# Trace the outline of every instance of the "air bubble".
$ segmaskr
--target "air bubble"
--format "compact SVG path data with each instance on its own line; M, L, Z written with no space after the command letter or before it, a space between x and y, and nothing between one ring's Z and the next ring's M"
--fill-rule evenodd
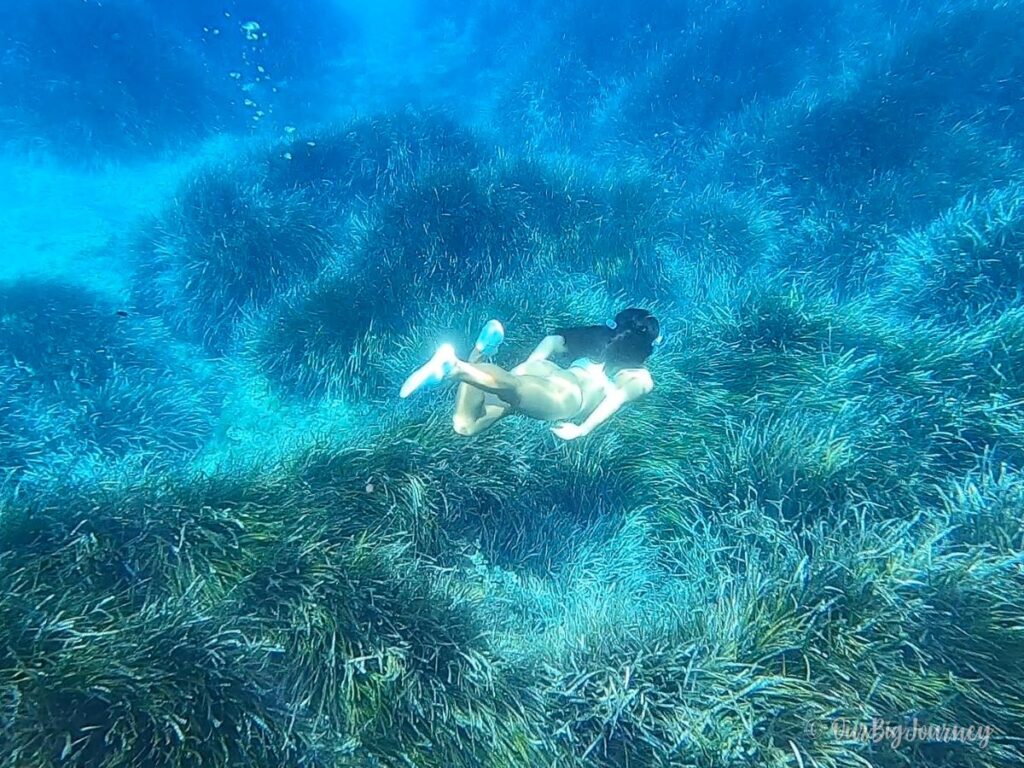
M241 25L242 30L248 40L257 40L259 37L260 24L255 21L250 21Z

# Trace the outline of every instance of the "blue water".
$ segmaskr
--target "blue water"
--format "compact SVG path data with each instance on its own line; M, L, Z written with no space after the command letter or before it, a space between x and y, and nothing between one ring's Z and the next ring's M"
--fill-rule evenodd
M1007 0L534 2L182 0L7 0L0 38L0 766L299 766L485 768L529 766L1015 766L1024 763L1024 298L1024 4ZM461 374L491 393L445 381L400 398L401 385L444 344L452 344ZM481 362L471 352L486 320L501 320L505 340ZM644 329L610 321L626 306L647 310ZM539 345L552 361L516 369ZM574 357L605 364L565 369Z

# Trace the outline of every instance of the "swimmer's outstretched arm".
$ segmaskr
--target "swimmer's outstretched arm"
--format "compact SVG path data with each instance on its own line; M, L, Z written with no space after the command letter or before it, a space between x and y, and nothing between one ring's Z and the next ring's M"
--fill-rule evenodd
M639 399L652 391L654 384L649 372L644 370L621 371L607 387L605 396L599 404L588 416L583 423L578 425L571 422L563 422L551 428L558 437L568 440L586 436L617 412L626 403Z
M548 359L551 355L561 353L565 351L565 339L559 335L549 335L542 340L528 358L528 361L544 360Z

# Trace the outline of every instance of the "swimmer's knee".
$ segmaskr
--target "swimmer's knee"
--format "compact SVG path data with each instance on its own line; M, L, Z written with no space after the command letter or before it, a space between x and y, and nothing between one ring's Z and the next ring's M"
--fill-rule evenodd
M453 419L453 428L456 434L466 437L470 437L476 434L476 421L461 415L456 415Z

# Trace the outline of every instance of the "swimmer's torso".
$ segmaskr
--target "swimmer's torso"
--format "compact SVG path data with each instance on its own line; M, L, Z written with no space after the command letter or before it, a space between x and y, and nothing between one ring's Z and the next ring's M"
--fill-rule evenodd
M560 383L564 386L559 388L559 395L565 402L565 413L556 418L565 419L585 417L591 413L604 398L609 381L602 365L584 360L577 361L567 369L547 360L526 361L511 372L523 376L535 376L542 377L552 383Z
M578 416L586 417L599 405L606 395L610 382L603 365L586 360L573 362L566 372L575 378L581 391L582 399Z

